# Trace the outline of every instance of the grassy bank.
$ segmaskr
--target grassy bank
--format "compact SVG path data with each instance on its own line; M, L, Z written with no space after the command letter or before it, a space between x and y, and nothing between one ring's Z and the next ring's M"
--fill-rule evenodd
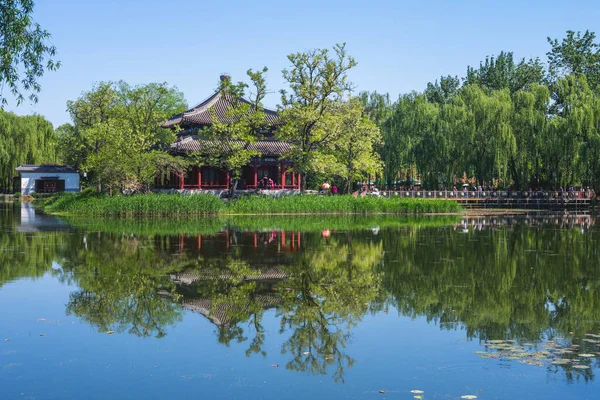
M279 198L256 196L247 197L228 202L211 195L154 194L112 197L102 194L87 191L77 194L65 193L56 196L46 202L45 207L46 212L76 215L213 215L284 214L325 214L329 213L354 214L384 213L389 214L444 213L462 211L461 207L455 201L393 198L379 198L373 197L355 198L351 196L287 196Z

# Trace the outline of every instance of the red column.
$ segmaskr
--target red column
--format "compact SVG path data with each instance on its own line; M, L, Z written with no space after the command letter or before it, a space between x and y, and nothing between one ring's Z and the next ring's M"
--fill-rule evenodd
M180 177L179 188L182 189L184 188L184 174L183 171L180 175Z
M281 188L283 189L285 188L285 184L286 170L283 163L280 164L281 172Z
M201 189L202 187L202 181L201 168L199 165L197 168L197 173L198 189Z
M257 166L253 166L254 172L254 184L255 188L258 187L258 168Z
M297 189L301 189L300 174L299 172L297 175Z

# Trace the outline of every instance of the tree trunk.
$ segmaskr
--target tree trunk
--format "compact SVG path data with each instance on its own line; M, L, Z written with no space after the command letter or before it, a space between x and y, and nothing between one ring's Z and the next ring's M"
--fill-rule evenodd
M230 198L234 198L235 194L236 193L239 180L239 178L238 178L231 180L231 186L229 191L230 193Z
M301 178L301 194L304 194L306 190L307 180L307 173L302 173L300 174Z

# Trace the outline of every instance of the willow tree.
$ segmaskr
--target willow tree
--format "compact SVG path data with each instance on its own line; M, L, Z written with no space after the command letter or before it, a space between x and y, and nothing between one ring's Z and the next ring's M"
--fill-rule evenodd
M581 183L583 167L581 157L582 146L597 132L598 128L596 109L597 98L590 88L584 75L570 75L563 78L559 78L553 86L553 96L555 100L555 113L550 120L551 137L550 146L546 147L546 156L551 169L550 173L555 187L573 185Z
M436 103L431 103L427 101L425 96L421 95L415 98L415 103L414 112L412 116L414 145L411 150L413 160L418 170L425 185L432 187L437 188L440 182L440 175L443 171L446 160L446 149L448 145L444 131L440 130L438 125L439 119L440 106Z
M277 132L279 139L293 143L291 149L285 156L290 158L294 163L302 178L302 191L306 190L307 176L318 165L330 159L324 156L328 147L337 140L335 134L327 128L333 113L344 96L350 93L353 87L347 76L348 71L358 64L347 52L345 44L336 44L333 48L333 54L326 49L316 49L288 55L288 59L291 64L290 69L283 69L283 76L289 85L289 92L281 90L282 109L281 114L284 124Z
M468 148L465 153L470 160L475 175L480 183L489 183L498 176L506 181L508 160L515 151L516 144L511 124L511 119L513 111L513 105L508 89L488 92L476 85L467 85L461 91L460 98L467 110L468 114L465 129L468 140Z
M12 188L13 180L17 175L15 169L21 164L30 164L53 163L57 161L56 154L56 137L51 123L39 115L27 116L18 116L12 113L0 110L0 174L1 178L0 185L4 190Z
M414 140L415 125L419 122L414 117L416 110L416 104L415 100L419 95L414 92L409 94L403 95L394 103L391 115L381 126L383 142L380 152L382 160L384 164L384 174L388 183L395 182L401 169L406 169L413 161L411 157Z
M545 144L547 129L547 112L550 95L548 87L536 84L525 90L519 90L513 96L514 111L512 125L516 143L515 151L509 159L509 169L516 186L525 189L532 183L532 178L535 178L536 187L540 186L541 162L541 149Z

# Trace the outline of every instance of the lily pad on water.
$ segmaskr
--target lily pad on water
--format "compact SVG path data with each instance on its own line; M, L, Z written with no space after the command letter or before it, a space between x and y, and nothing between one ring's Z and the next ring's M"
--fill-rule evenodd
M472 400L472 399L476 399L478 397L474 395L464 395L460 397L463 399Z
M570 361L569 359L565 359L559 358L561 359L556 359L551 362L551 364L558 365L564 365L570 363Z
M379 390L378 392L382 394L386 394L388 392L385 390Z
M589 369L590 367L586 365L583 365L580 364L576 365L571 366L576 369Z
M590 358L595 357L595 355L594 354L584 353L582 354L578 354L579 357Z
M416 394L421 394L425 392L421 390L420 390L412 390L409 392Z
M105 333L111 335L115 333L114 331L110 330Z

